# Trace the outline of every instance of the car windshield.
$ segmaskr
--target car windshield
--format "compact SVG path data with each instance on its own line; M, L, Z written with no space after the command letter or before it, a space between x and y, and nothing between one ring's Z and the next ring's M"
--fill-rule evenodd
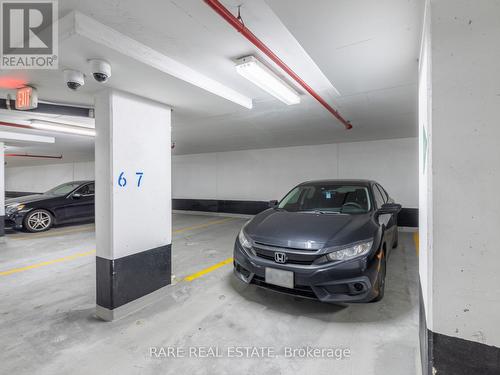
M81 183L71 182L63 184L62 184L46 192L45 194L50 195L59 196L63 196L68 194L81 185Z
M287 194L279 204L277 208L292 212L335 213L365 213L371 210L371 206L370 197L368 192L368 188L364 186L348 185L326 185L312 184L310 185L301 185L295 188Z

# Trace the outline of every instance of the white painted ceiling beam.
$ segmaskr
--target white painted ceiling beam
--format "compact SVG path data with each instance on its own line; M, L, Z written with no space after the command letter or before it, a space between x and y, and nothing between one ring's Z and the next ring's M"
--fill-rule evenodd
M11 132L7 131L0 131L0 142L11 143L55 143L55 138L53 137L43 136L24 133Z
M155 50L77 11L73 11L59 20L60 37L61 41L75 34L88 39L154 68L178 79L182 80L198 87L249 109L253 108L252 99L226 86Z

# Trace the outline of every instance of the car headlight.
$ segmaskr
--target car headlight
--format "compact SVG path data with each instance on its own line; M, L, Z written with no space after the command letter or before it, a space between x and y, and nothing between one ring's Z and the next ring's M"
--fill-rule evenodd
M371 249L373 244L373 240L369 240L371 241L366 241L354 244L346 248L334 251L327 254L327 258L332 261L339 261L348 260L362 256L368 254Z
M247 251L253 254L253 255L257 255L256 254L252 247L252 244L245 234L243 228L242 228L239 233L238 238L240 245Z
M17 204L13 204L5 206L5 212L7 213L11 213L22 210L25 206L26 205L22 204L16 203Z

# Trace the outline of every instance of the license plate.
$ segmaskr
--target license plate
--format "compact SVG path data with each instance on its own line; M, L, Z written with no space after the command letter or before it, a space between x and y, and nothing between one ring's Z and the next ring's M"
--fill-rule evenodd
M271 268L265 268L265 282L271 284L288 288L293 289L294 287L294 273L290 271L283 270Z

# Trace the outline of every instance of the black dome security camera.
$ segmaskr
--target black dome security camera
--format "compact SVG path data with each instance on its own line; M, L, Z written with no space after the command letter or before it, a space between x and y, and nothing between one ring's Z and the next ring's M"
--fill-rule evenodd
M85 84L84 77L83 73L79 71L75 70L67 69L65 70L64 71L64 77L67 87L72 90L75 91Z
M94 78L97 82L102 83L106 82L109 78L111 75L111 66L107 61L99 59L90 59L89 62L91 71Z

